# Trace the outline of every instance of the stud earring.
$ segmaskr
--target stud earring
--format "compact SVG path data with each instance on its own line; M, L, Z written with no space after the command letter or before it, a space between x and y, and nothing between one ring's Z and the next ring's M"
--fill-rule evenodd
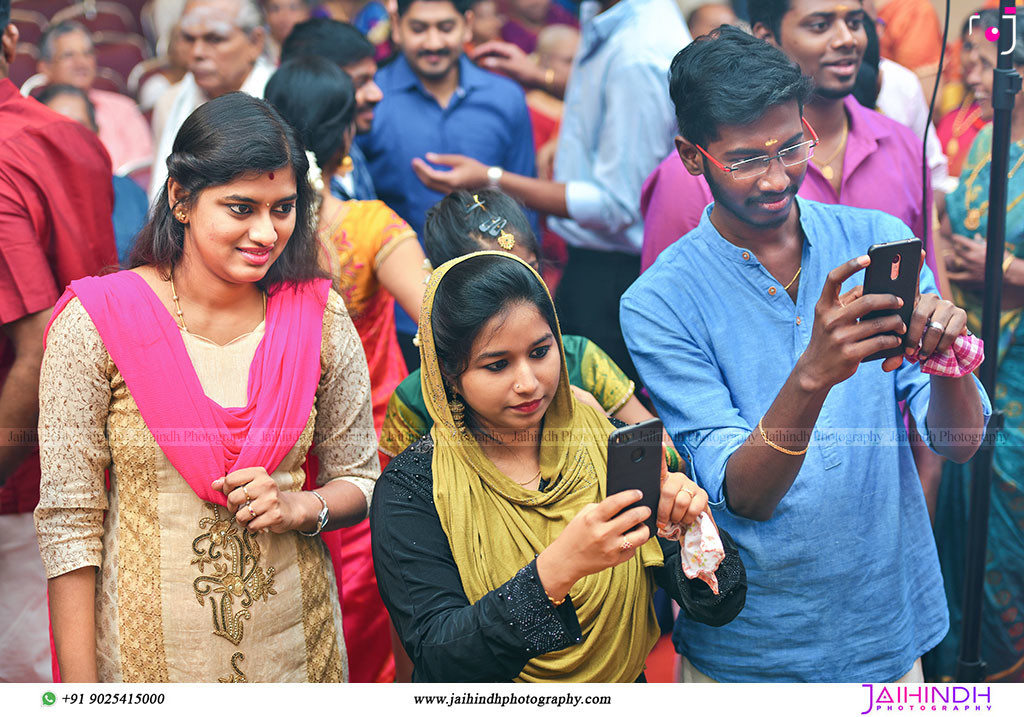
M187 224L187 216L183 210L179 210L175 213L175 217L179 223L183 224Z

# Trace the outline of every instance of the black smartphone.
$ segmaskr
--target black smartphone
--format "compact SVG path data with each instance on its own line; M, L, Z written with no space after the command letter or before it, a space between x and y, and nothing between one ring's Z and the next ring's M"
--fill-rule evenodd
M897 314L901 317L905 325L909 327L917 292L922 243L920 239L912 238L904 240L881 244L872 245L867 251L872 263L866 268L863 288L864 294L890 294L903 298L903 306L897 310L887 310L871 312L863 317L861 321ZM899 346L877 352L865 358L863 362L878 360L898 355L904 351L905 346L902 342Z
M638 505L645 505L651 509L651 515L644 522L648 527L652 536L656 535L656 522L661 483L663 423L657 418L620 428L612 432L608 439L607 496L631 489L639 489L643 494L642 499L626 508L627 510Z

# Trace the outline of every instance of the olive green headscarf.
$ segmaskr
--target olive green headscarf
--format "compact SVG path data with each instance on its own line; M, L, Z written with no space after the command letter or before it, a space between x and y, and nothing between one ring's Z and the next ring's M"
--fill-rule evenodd
M572 518L587 504L599 502L606 496L607 437L613 429L606 417L591 407L576 402L570 390L559 328L554 329L562 357L561 377L554 399L544 415L540 456L541 476L550 486L544 492L525 489L502 474L486 456L473 436L456 430L436 354L432 326L432 312L435 293L450 268L482 256L498 256L524 265L542 286L544 282L529 265L509 253L485 250L455 259L434 270L427 287L419 327L422 368L421 383L428 410L435 423L430 432L435 444L433 456L433 495L442 527L447 535L465 592L472 603L504 584L556 539ZM659 634L652 603L653 578L646 568L663 564L663 555L656 539L651 539L629 561L578 581L569 594L582 630L583 640L578 645L531 659L517 678L521 681L615 682L636 680Z

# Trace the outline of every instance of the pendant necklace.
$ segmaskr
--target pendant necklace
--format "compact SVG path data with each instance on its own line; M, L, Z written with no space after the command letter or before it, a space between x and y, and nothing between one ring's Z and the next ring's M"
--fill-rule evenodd
M840 154L845 149L848 137L849 129L849 122L845 121L843 127L842 138L837 148L827 160L822 163L812 160L819 169L824 178L831 183L835 176L835 172L832 168L831 165Z

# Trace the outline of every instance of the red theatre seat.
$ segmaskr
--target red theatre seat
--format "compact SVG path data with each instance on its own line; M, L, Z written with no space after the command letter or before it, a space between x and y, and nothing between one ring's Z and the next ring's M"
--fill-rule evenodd
M144 39L140 35L125 33L94 33L93 38L98 66L108 68L119 74L123 80L129 76L134 67L149 57L149 52Z
M82 24L92 33L101 32L137 32L139 28L132 12L119 3L102 1L98 2L76 4L59 11L50 19L53 23L72 21Z

